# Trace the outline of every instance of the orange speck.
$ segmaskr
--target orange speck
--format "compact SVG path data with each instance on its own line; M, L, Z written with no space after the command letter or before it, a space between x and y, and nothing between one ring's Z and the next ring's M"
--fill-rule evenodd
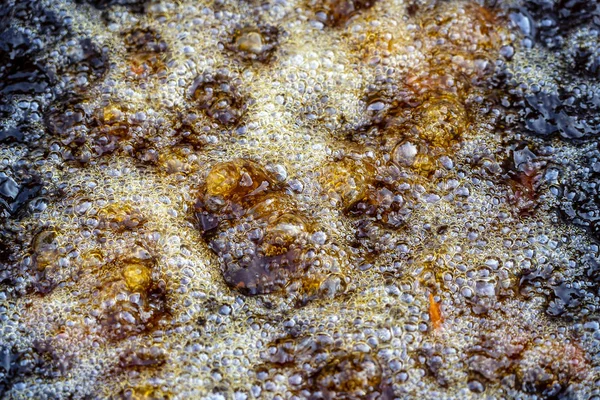
M131 67L131 71L137 75L141 75L144 71L144 66L142 65L132 65Z
M441 313L440 304L435 301L433 294L430 293L429 296L430 305L429 310L429 316L435 330L438 330L441 326L443 322L443 318Z

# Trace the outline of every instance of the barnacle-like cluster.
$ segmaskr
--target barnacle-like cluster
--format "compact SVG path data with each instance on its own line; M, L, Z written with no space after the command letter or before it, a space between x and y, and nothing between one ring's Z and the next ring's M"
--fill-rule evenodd
M0 398L248 399L583 398L599 398L600 308L600 147L600 6L592 0L277 0L10 0L0 11Z

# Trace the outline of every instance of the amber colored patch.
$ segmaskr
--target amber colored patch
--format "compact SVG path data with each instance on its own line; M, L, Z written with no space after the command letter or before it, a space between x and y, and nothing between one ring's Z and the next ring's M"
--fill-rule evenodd
M136 292L147 290L151 284L151 272L149 268L139 263L127 263L123 269L123 275L127 286L129 290Z
M441 311L440 304L435 301L433 294L430 293L429 296L430 307L429 308L429 313L430 319L435 330L440 329L444 320Z

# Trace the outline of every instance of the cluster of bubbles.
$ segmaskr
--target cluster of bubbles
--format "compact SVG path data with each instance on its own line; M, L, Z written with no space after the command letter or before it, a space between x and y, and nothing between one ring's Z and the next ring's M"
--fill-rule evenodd
M323 0L260 2L252 0L162 1L146 0L14 0L0 10L0 229L0 398L283 398L340 399L448 398L597 398L600 394L599 249L600 227L600 119L600 4L581 0L519 0L503 2L480 0Z
M340 257L331 256L336 251L327 245L327 234L317 229L315 222L299 211L292 196L282 192L273 176L258 164L248 160L236 160L214 165L207 176L201 199L195 205L197 220L211 248L219 257L224 280L231 286L248 295L267 294L284 289L290 293L301 289L307 299L316 295L314 291L321 288L322 275L340 273L345 265L340 264ZM325 286L323 290L332 295L330 286Z

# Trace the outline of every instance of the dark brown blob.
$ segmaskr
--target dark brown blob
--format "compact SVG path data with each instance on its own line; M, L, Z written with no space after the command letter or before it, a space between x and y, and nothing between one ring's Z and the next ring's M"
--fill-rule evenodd
M167 304L166 286L163 280L157 280L153 273L153 259L128 258L116 261L103 267L104 273L110 273L112 277L99 284L95 297L96 306L102 311L98 318L104 335L111 340L122 340L130 336L153 331L159 327L161 323L170 313Z
M90 114L86 107L84 100L80 97L75 95L68 95L59 99L50 106L45 113L44 118L45 127L50 135L71 141L75 139L68 139L77 135L77 131L85 131L85 125L89 124L90 120Z
M159 367L165 364L167 360L167 354L161 348L155 347L144 347L140 348L131 348L127 350L119 356L119 367L126 369L132 369L141 370Z
M148 290L142 297L139 304L132 303L128 300L119 300L113 305L106 309L100 318L100 322L105 336L112 340L122 340L130 336L147 332L151 332L159 327L161 321L168 313L166 306L166 296L163 288L158 287Z
M130 69L133 74L139 78L158 74L166 70L166 53L168 48L166 42L162 40L160 34L153 29L149 28L139 28L125 34L124 43L128 53L127 58L130 64Z
M407 4L406 8L406 12L408 16L413 17L416 15L419 10L419 6L416 1L411 1Z
M247 295L265 294L281 290L300 277L309 264L308 238L312 229L311 222L298 210L292 198L280 191L272 177L259 165L249 160L239 159L233 161L217 164L209 171L203 191L203 196L196 204L196 218L212 250L220 257L222 274L228 285ZM241 225L245 227L243 231L238 230Z
M478 343L467 350L468 357L468 369L474 378L487 382L500 382L503 377L515 372L515 368L518 361L522 357L527 345L525 341L520 338L514 338L508 337L502 340L493 337L489 338L482 338Z
M576 342L569 343L546 340L537 344L533 344L530 337L515 337L504 332L501 336L494 335L487 337L483 337L473 346L467 349L468 359L468 368L471 374L471 378L489 385L501 385L511 390L515 389L546 398L571 398L572 384L580 382L585 379L588 374L589 363L586 359L583 351ZM528 335L538 336L537 332Z
M350 214L356 216L365 216L370 217L387 227L394 228L398 228L403 225L408 217L411 213L412 199L407 202L402 194L394 192L384 185L380 184L370 188L366 195L364 200L359 202L350 210Z
M234 126L242 119L247 107L246 101L237 90L234 83L224 75L218 75L214 77L208 76L204 76L197 79L192 86L190 92L192 98L198 105L199 109L203 111L206 115L222 125L229 127Z
M389 228L399 228L410 214L411 199L407 202L406 196L399 192L391 182L383 182L384 176L377 177L379 173L370 160L361 160L345 157L340 160L326 164L322 171L320 180L323 190L334 204L339 205L347 215L359 218L357 226L365 226L360 222L370 218ZM403 146L399 145L400 149L393 154L401 153L396 157L407 156L400 160L393 160L405 167L410 167L414 165L423 169L423 161L409 150L402 151Z
M112 103L102 109L101 114L103 114L96 119L103 121L98 124L98 128L93 130L93 133L97 135L99 134L108 138L118 141L130 137L130 130L131 126L127 120L127 115L123 110L124 106ZM96 143L101 144L97 139Z
M334 27L340 27L345 26L350 19L359 13L372 7L377 0L320 0L313 6L315 10L317 19L329 26Z
M240 202L248 197L252 197L274 190L274 179L264 169L264 168L255 162L243 159L238 159L233 161L216 164L211 170L206 178L205 189L206 196L210 198L215 198L217 197L236 202Z
M411 188L415 185L428 185L435 176L442 176L452 165L452 157L461 144L471 125L471 121L460 90L451 85L452 77L421 75L413 77L409 76L401 90L375 90L365 96L365 111L372 121L350 133L352 140L374 149L375 159L353 160L349 156L327 165L323 177L322 187L334 203L340 203L347 214L354 217L356 244L372 255L385 251L387 244L382 244L381 237L386 235L385 229L400 229L410 217L417 201Z
M293 248L282 254L271 256L260 256L251 258L248 262L244 261L226 264L223 276L226 282L243 294L249 295L268 294L283 289L289 284L291 279L299 275L304 270L302 269L304 263L302 249Z
M438 90L431 92L427 89L431 83L425 83L426 93L420 93L423 82L416 82L411 83L416 86L405 93L399 98L393 100L387 99L378 100L391 105L387 112L383 114L381 128L385 137L402 137L408 140L422 141L432 148L438 149L438 153L450 151L452 146L461 142L471 123L468 113L461 96L450 89L443 91ZM434 80L431 84L440 85Z
M96 8L100 10L104 10L111 7L116 6L122 6L126 7L130 10L135 13L144 13L145 5L149 0L77 0L78 3L84 1L92 5Z
M301 392L303 397L315 400L320 399L369 399L390 400L394 398L392 389L383 382L383 371L378 361L370 354L355 352L349 352L337 347L333 337L325 333L304 336L291 333L291 335L277 339L266 346L265 351L261 353L261 358L265 363L254 369L258 375L263 371L284 370L291 374L303 376L301 380L293 385Z
M471 125L471 120L462 96L455 88L445 87L438 78L420 76L407 79L405 88L395 93L380 91L374 92L365 96L366 112L372 121L352 132L351 136L354 141L363 142L390 156L391 162L384 161L389 164L394 164L402 171L413 171L414 180L418 181L420 176L429 179L442 167L441 157L450 159L461 144Z
M84 92L86 88L100 79L105 75L109 67L109 60L107 51L103 49L91 38L86 38L79 41L80 49L69 54L69 63L58 73L62 76L68 75L79 76L85 75L86 80L75 80L69 83L71 86L79 91Z
M313 371L315 375L324 365L324 360L332 350L331 347L333 343L332 339L328 335L302 336L293 335L280 338L268 344L267 351L261 353L261 357L265 362L277 365L278 367L287 366L294 368L302 364L307 364L311 366L306 370Z
M228 284L247 295L265 294L280 290L287 286L294 279L299 278L307 267L306 247L308 222L293 209L285 210L275 210L257 218L250 217L262 226L260 238L254 240L245 238L237 244L234 239L233 245L241 245L250 249L251 256L235 257L233 250L233 246L216 240L211 243L211 248L226 257L223 266L223 277ZM275 215L284 212L279 217Z
M98 122L91 109L87 101L83 97L76 95L70 94L60 98L48 107L44 115L44 123L49 140L56 140L55 143L60 145L60 155L64 161L84 164L89 162L92 157L89 147L90 147L95 135L90 132L98 126Z
M274 185L274 179L259 165L253 161L242 159L238 159L233 161L216 164L211 170L207 176L203 190L203 196L198 202L196 206L197 211L196 216L202 229L206 233L216 228L220 221L242 216L258 202L256 196L263 195L276 189ZM277 199L276 195L272 200L265 199L262 206L267 206Z
M151 28L138 28L125 34L124 43L128 51L133 52L159 53L167 51L167 45L165 41L161 39L161 35L155 30Z
M514 205L521 215L530 214L537 205L537 200L540 194L541 188L544 182L543 178L547 163L545 160L540 159L527 147L521 147L511 151L512 157L507 158L503 166L506 172L505 177L505 181L509 186L512 192L509 198L509 202Z
M329 399L374 399L379 397L382 378L382 372L378 362L373 358L367 354L361 353L352 353L331 361L314 376L314 382L313 389L316 391L315 398Z

